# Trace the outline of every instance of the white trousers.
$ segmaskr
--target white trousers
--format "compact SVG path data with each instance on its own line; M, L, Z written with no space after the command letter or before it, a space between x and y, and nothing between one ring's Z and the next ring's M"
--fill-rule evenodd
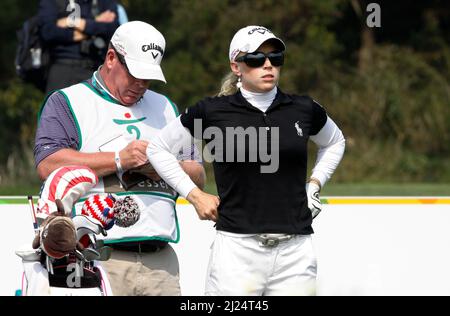
M312 243L312 235L297 235L287 241L280 242L277 246L271 247L263 246L254 236L238 237L231 236L226 233L218 231L211 249L209 264L206 278L205 295L216 296L254 296L303 295L315 295L317 263Z

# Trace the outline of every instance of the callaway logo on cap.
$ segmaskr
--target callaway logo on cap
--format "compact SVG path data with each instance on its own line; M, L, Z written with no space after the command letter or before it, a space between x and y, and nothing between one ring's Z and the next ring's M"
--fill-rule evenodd
M121 25L115 32L111 39L111 43L119 54L123 55L128 68L132 76L139 79L151 79L166 82L160 64L164 54L166 42L162 34L155 28L151 25L147 23L139 21L133 21Z
M239 30L234 36L230 44L229 55L230 61L233 61L240 52L251 53L257 50L260 45L269 40L272 40L274 44L279 50L284 51L286 48L284 42L273 34L273 32L266 28L262 26L248 26Z

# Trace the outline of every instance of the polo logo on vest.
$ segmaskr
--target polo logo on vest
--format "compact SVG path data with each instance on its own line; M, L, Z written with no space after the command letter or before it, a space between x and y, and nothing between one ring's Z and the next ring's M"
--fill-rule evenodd
M162 56L164 55L164 51L161 46L157 45L158 44L150 43L152 44L144 45L142 46L142 50L143 52L147 52L151 50L154 50L159 52L159 53L158 53L151 52L153 58L155 59L160 55L158 54L161 53L161 57Z
M258 28L254 28L248 32L248 35L252 35L255 32L257 32L261 34L265 34L266 32L268 33L272 33L269 29L262 27L256 27Z
M120 125L129 125L126 129L127 129L128 133L132 135L135 133L136 135L136 139L139 140L141 135L141 133L138 127L134 125L131 125L132 124L138 123L143 121L147 119L145 117L138 119L131 119L131 113L127 113L123 116L125 116L126 120L120 119L113 119L113 123Z
M303 136L303 132L299 124L299 122L298 120L295 124L295 128L297 131L298 136L302 137Z

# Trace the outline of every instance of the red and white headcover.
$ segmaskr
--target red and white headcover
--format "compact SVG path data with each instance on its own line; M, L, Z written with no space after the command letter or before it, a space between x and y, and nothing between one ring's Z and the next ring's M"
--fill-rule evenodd
M83 204L81 214L96 219L107 231L114 225L115 215L114 210L114 206L116 201L114 197L110 194L96 194L89 197Z
M57 211L55 200L60 199L64 207L66 215L70 215L73 205L79 198L85 194L98 183L98 177L91 169L85 166L65 166L57 169L52 172L47 179L40 195L38 202L37 217L41 220L46 218L50 214Z

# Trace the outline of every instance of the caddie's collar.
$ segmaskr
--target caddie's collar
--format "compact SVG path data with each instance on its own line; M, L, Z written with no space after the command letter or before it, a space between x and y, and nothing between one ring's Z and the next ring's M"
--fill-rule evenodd
M90 81L93 88L105 99L112 102L117 104L121 104L119 100L111 93L102 77L100 71L102 67L102 64L93 74ZM142 96L136 103L136 104L140 102L143 98Z
M100 71L102 67L102 65L100 65L98 69L93 74L92 79L91 77L92 85L102 96L109 98L111 98L118 103L120 103L118 99L110 92L103 79L101 76Z

